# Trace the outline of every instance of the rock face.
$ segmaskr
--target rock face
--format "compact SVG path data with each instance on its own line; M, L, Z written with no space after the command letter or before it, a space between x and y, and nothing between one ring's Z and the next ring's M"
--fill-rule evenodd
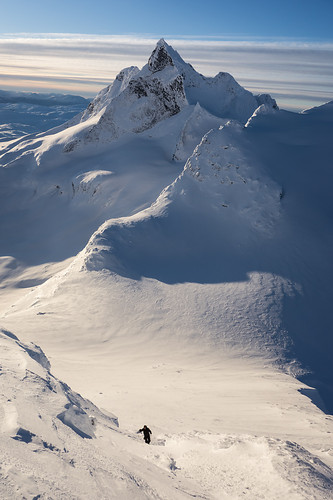
M167 66L174 66L172 58L168 53L166 44L161 42L156 47L149 58L148 65L149 70L153 73L163 70Z
M209 113L221 119L230 118L246 123L256 108L263 103L276 106L275 102L268 94L256 97L237 83L232 76L224 72L220 72L213 78L206 77L197 72L190 64L186 63L174 49L161 39L157 44L150 57L147 64L140 70L134 66L122 70L117 76L113 84L103 89L89 105L87 109L80 118L81 123L92 119L92 126L78 139L65 146L64 151L69 152L81 142L109 141L116 139L126 133L139 133L151 128L159 122L178 114L185 106L198 104Z
M182 77L172 70L171 74L163 75L165 78L155 77L155 73L148 77L137 76L129 81L127 87L105 107L98 122L89 132L86 137L87 142L93 141L101 139L103 140L115 139L127 132L132 132L139 133L152 127L161 120L172 116L178 113L187 103L184 90Z
M150 97L154 99L156 96L157 102L157 106L159 109L159 113L156 113L156 121L159 121L159 117L172 116L180 111L182 106L186 101L182 78L178 75L175 79L170 81L170 83L165 84L157 78L155 78L148 80L141 77L135 80L131 80L128 86L130 94L136 95L138 99L145 97L149 98ZM144 125L143 129L148 128ZM155 115L153 111L151 115Z

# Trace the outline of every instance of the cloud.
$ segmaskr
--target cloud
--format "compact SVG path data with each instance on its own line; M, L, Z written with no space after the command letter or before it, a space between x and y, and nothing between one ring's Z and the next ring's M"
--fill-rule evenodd
M116 36L57 34L40 34L0 35L0 71L2 75L0 88L8 88L33 91L47 91L70 92L92 97L102 88L111 83L120 70L127 66L135 65L141 67L145 64L157 40L149 36ZM220 71L231 73L240 84L255 93L269 92L277 99L280 106L289 109L302 109L333 99L333 92L331 83L333 79L333 43L310 43L303 41L284 40L270 41L250 39L244 40L191 39L187 37L179 37L166 39L181 55L186 61L191 63L198 71L207 76L213 76Z

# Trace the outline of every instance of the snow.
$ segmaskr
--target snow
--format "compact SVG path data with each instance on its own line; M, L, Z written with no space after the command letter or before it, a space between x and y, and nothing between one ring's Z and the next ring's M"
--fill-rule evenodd
M194 108L192 113L185 123L175 150L173 158L180 161L186 161L189 156L190 156L197 145L198 137L203 137L207 131L214 128L218 128L222 124L226 123L227 121L210 114L197 103Z
M6 141L18 137L48 130L59 125L69 120L75 115L83 110L88 104L88 100L78 96L55 94L40 94L24 92L12 92L0 90L0 141Z
M184 499L190 496L209 499L331 499L333 480L333 408L331 356L332 249L331 140L333 122L332 103L297 114L280 110L268 95L254 97L223 72L212 80L198 74L162 39L143 70L133 67L121 71L113 85L103 90L83 113L52 131L3 143L1 151L1 206L0 309L1 323L0 498ZM146 423L153 431L149 447L137 432Z

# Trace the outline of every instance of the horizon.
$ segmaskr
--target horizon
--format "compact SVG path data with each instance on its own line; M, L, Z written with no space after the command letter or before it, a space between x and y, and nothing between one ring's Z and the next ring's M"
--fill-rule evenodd
M176 38L135 35L126 36L67 34L32 34L22 34L0 35L0 58L1 90L71 94L92 98L103 88L111 84L116 76L124 67L131 66L142 67L147 61L159 38L163 38L178 51L183 59L193 65L196 70L206 76L214 76L221 71L229 73L236 79L238 83L254 94L269 93L276 99L280 107L294 111L300 111L333 100L333 89L331 83L333 75L333 43L298 40L246 39L240 39L236 36L223 40L218 37L209 37L193 38L185 36Z
M103 88L111 83L123 68L133 65L141 67L145 64L157 41L162 37L204 76L214 76L221 71L230 73L242 86L254 93L270 93L282 108L300 110L333 100L333 35L331 26L333 3L327 0L318 0L315 4L309 0L272 0L267 8L260 0L254 0L250 3L240 0L231 4L223 0L207 0L204 6L196 0L179 2L171 0L162 7L151 0L144 0L138 4L132 0L120 3L104 0L95 0L93 7L88 0L58 0L56 5L34 0L28 3L24 0L3 0L0 30L0 89L39 92L67 93L92 98Z

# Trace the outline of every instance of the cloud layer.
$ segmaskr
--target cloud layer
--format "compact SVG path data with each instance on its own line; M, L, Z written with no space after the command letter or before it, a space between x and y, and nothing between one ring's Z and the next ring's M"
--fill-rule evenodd
M135 65L141 67L145 64L156 43L157 38L132 36L54 35L50 34L40 35L20 34L22 35L1 35L0 40L0 89L73 93L92 97L102 88L111 83L120 70L127 66ZM180 37L176 39L166 38L167 42L173 46L185 60L193 65L196 70L207 76L213 76L220 71L230 72L241 85L255 93L267 92L277 99L280 107L298 110L317 105L333 99L333 43L311 43L290 41L238 40L193 39Z

